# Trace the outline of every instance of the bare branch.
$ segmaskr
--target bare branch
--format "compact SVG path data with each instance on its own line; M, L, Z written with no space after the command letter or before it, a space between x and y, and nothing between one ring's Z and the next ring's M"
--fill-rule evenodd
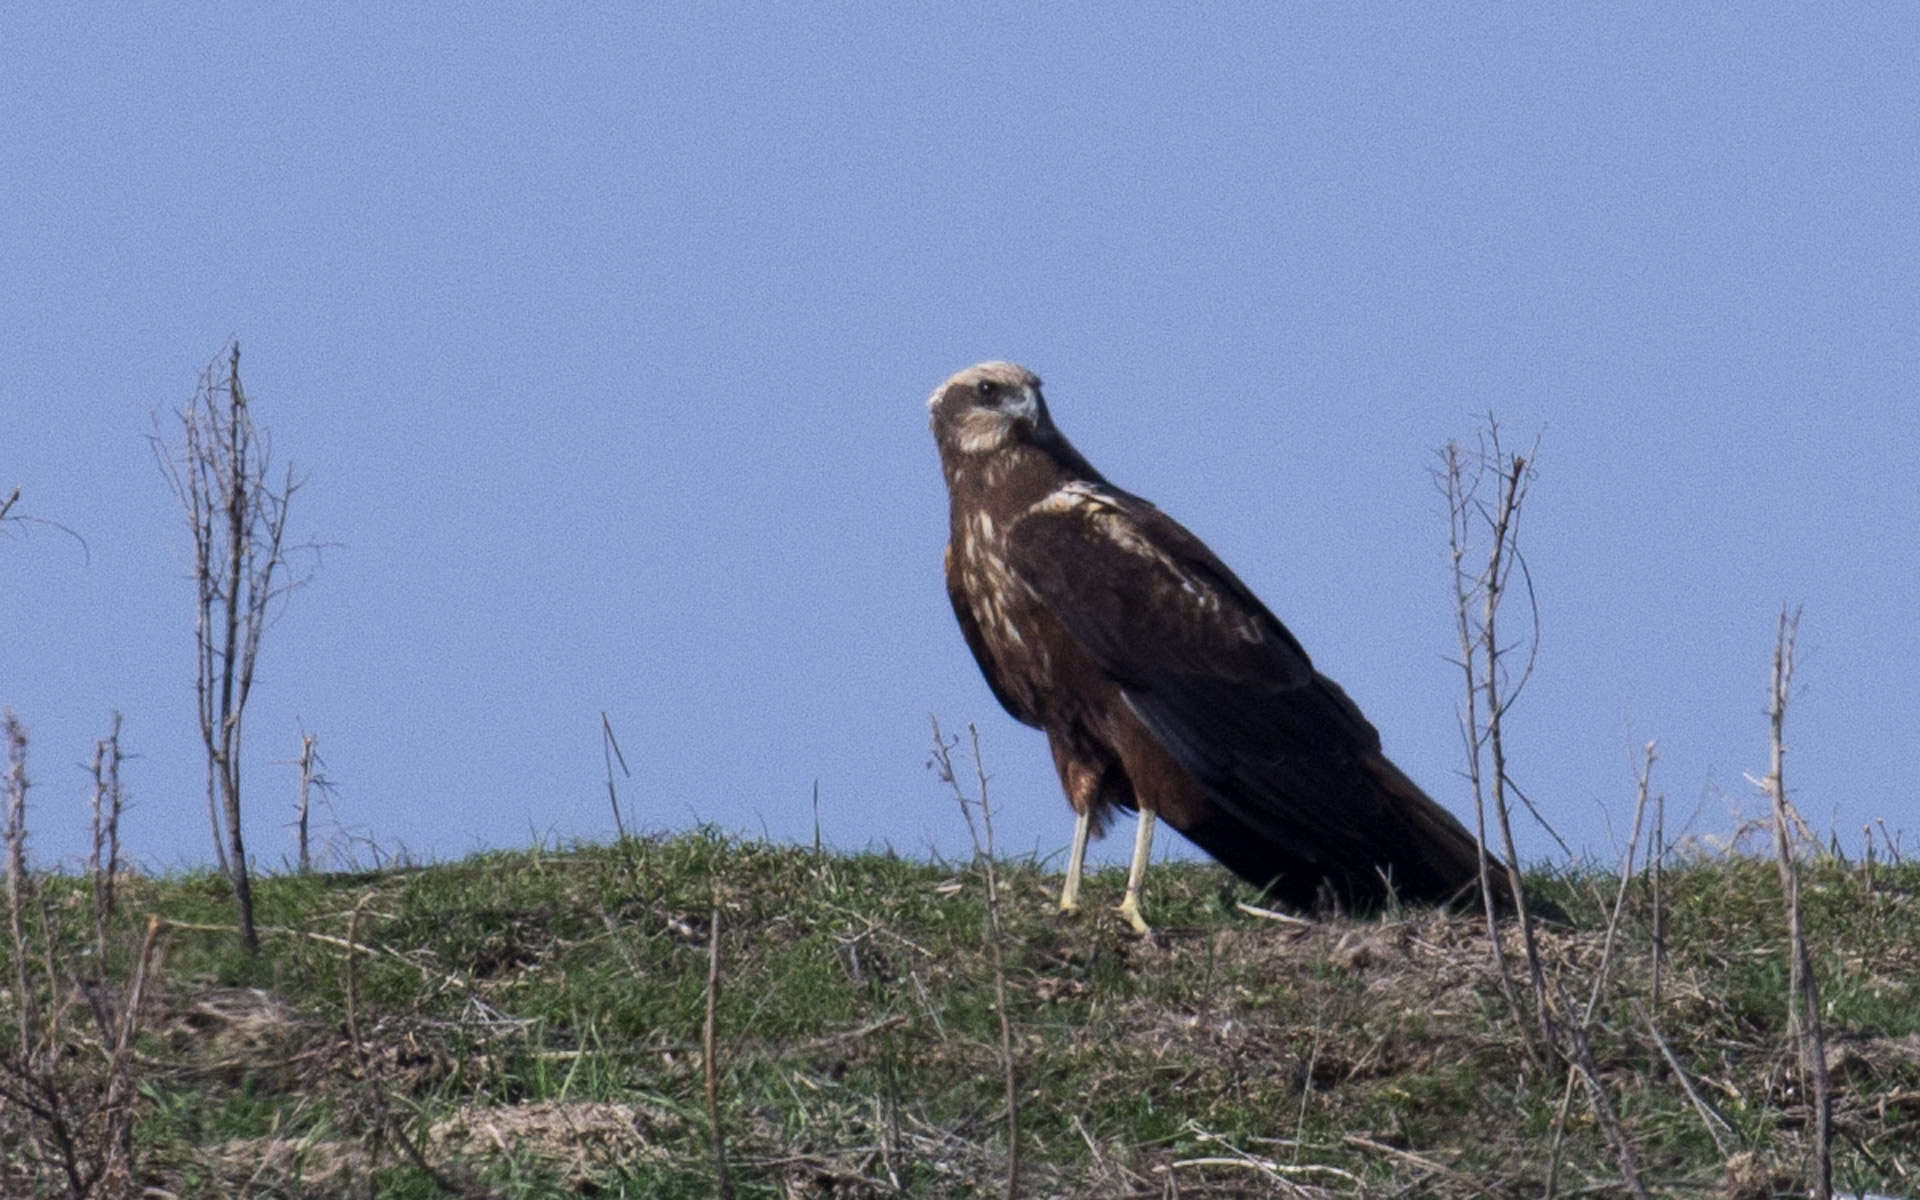
M1509 978L1497 925L1499 910L1509 903L1519 917L1541 1042L1553 1044L1545 982L1519 873L1508 798L1512 786L1506 761L1503 722L1518 689L1531 674L1538 640L1538 618L1530 578L1521 565L1533 632L1524 669L1515 679L1504 663L1511 650L1499 641L1498 619L1508 582L1520 559L1517 541L1520 515L1531 476L1530 455L1507 455L1501 444L1498 422L1490 413L1477 450L1469 456L1456 442L1445 447L1440 481L1448 499L1455 627L1465 688L1461 725L1467 752L1467 772L1474 793L1476 839L1480 849L1481 892L1490 946L1504 995L1517 1019L1524 1015ZM1486 564L1474 571L1466 565L1480 526L1486 530ZM1500 836L1501 862L1489 854L1488 811ZM1482 482L1491 475L1498 491L1491 508L1480 496ZM1495 867L1504 867L1499 882L1491 876Z
M1799 876L1790 828L1792 810L1784 780L1785 741L1784 722L1791 686L1800 610L1781 608L1771 670L1769 717L1770 767L1765 783L1772 807L1772 827L1789 928L1789 954L1788 1025L1796 1044L1803 1079L1810 1080L1815 1110L1815 1194L1818 1200L1829 1200L1832 1195L1832 1104L1821 1020L1818 986L1807 946L1800 903Z
M1652 767L1657 758L1655 742L1649 741L1644 746L1642 763L1638 775L1636 802L1631 833L1622 860L1619 882L1605 932L1599 965L1596 970L1582 1022L1588 1026L1592 1024L1604 989L1619 928L1624 913L1626 897L1634 875L1635 860L1649 800Z
M717 893L711 910L709 932L709 955L705 1010L702 1039L705 1108L709 1127L709 1143L715 1178L715 1195L722 1200L732 1200L734 1193L727 1162L723 1130L719 1117L717 1047L717 1007L720 979L721 916Z
M963 814L975 849L975 860L984 875L988 917L988 948L994 972L996 1004L999 1016L1001 1062L1005 1092L1008 1150L1005 1189L1008 1200L1017 1197L1020 1166L1018 1093L1002 941L1000 901L994 853L991 811L988 799L988 778L980 751L977 727L968 725L978 795L971 799L959 783L950 755L958 740L949 743L942 735L937 718L930 714L933 739L932 765L941 781L950 785ZM977 803L981 821L977 827L972 811Z
M89 868L92 879L93 905L97 953L104 964L108 951L107 928L114 910L116 877L119 871L118 825L125 798L118 776L122 755L119 743L121 713L114 711L109 736L96 742L93 762L92 833Z
M1538 441L1524 454L1509 454L1502 445L1497 421L1490 413L1476 452L1470 456L1454 443L1445 448L1439 479L1448 501L1455 626L1465 690L1461 724L1475 800L1476 835L1481 851L1481 891L1490 946L1505 997L1520 1029L1528 1025L1508 976L1497 920L1502 900L1511 904L1520 926L1538 1038L1568 1065L1568 1102L1574 1077L1584 1082L1591 1107L1631 1194L1647 1196L1634 1154L1593 1059L1588 1036L1630 881L1634 848L1630 845L1598 975L1582 1020L1564 1021L1557 1013L1558 991L1549 991L1532 911L1523 888L1512 827L1510 794L1540 816L1509 776L1503 721L1535 671L1541 623L1533 581L1518 539ZM1502 643L1498 621L1516 574L1527 603L1528 636L1518 643ZM1487 540L1484 565L1474 571L1466 564L1481 529ZM1487 851L1488 810L1501 840L1498 862ZM1549 1194L1558 1161L1558 1138L1566 1113L1565 1101L1557 1118ZM1633 840L1637 846L1646 800L1644 778ZM1526 656L1517 674L1508 665L1509 656L1523 648ZM1490 501L1481 494L1482 481L1492 478L1496 491ZM1529 1038L1528 1051L1537 1063L1540 1057Z
M90 563L90 548L84 537L70 527L55 521L23 513L10 515L12 509L21 496L21 489L15 485L0 504L0 528L10 522L24 527L44 526L54 529L73 539L81 548L84 562Z
M1478 713L1479 694L1474 667L1476 636L1470 617L1478 584L1471 581L1464 564L1472 539L1471 515L1478 510L1476 495L1486 465L1482 456L1470 467L1458 443L1449 442L1442 452L1443 464L1439 474L1449 506L1449 550L1452 573L1453 609L1460 656L1457 663L1463 671L1465 686L1460 725L1466 753L1466 770L1474 800L1476 846L1479 856L1479 877L1489 945L1502 993L1516 1018L1521 1018L1521 1007L1511 981L1498 928L1498 907L1489 870L1485 790L1482 769L1483 738ZM1535 1054L1529 1042L1529 1055Z
M603 708L601 712L603 735L603 758L605 762L607 791L618 838L624 841L627 835L622 820L613 773L613 766L616 758L624 775L630 779L631 773L612 729L607 712Z
M259 948L252 915L251 888L241 820L243 720L254 679L263 634L287 594L306 579L287 580L286 529L292 498L301 485L290 466L274 484L268 438L255 427L239 372L240 348L234 342L203 371L193 399L178 413L178 448L156 432L150 439L165 479L186 516L192 539L195 587L196 683L197 710L208 765L207 804L217 859L233 888L241 938L251 952Z
M1636 1005L1644 1025L1696 1111L1723 1159L1730 1153L1731 1149L1723 1135L1723 1131L1731 1133L1734 1129L1725 1116L1699 1091L1646 1010Z
M25 912L32 884L26 872L26 795L30 785L25 770L27 735L11 708L2 716L7 757L5 834L8 914L11 957L15 974L13 985L23 1056L30 1061L35 1054L34 1033L37 1027L34 998L28 974L32 954L25 927Z
M299 761L300 773L297 812L297 838L298 872L303 875L311 873L311 862L309 841L310 792L317 779L317 768L324 765L316 750L316 737L303 731L301 737L302 747Z

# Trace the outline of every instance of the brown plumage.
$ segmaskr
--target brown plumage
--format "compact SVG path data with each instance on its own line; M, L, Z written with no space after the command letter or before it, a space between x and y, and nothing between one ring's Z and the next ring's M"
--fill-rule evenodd
M1200 540L1148 502L1109 485L1052 424L1037 376L1014 364L991 361L958 373L933 392L928 405L952 506L945 561L948 590L963 634L996 697L1017 720L1045 730L1063 788L1078 817L1062 908L1075 909L1086 837L1117 808L1139 810L1141 822L1123 913L1140 929L1139 896L1155 814L1251 884L1293 907L1369 908L1391 895L1410 901L1447 901L1468 891L1478 871L1474 837L1383 756L1378 734L1336 683L1318 673L1294 637Z

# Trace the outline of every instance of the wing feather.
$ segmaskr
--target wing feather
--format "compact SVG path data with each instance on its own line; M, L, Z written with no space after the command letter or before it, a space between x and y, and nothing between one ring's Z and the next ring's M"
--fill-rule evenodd
M1370 781L1366 763L1379 755L1379 734L1338 686L1319 674L1293 636L1200 540L1150 504L1114 490L1082 490L1077 497L1044 501L1024 514L1009 532L1009 562L1018 576L1122 690L1127 704L1151 733L1223 810L1330 871L1376 860L1380 841L1406 828L1388 797Z
M1292 635L1199 539L1149 503L1111 489L1082 487L1069 491L1070 503L1043 502L1024 513L1008 532L1008 563L1101 666L1124 684L1134 674L1155 678L1170 672L1285 686L1305 685L1314 675L1310 659Z

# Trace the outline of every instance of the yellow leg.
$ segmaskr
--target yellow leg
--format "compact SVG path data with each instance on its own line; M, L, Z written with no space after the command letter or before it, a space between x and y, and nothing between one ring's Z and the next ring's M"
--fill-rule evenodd
M1059 908L1062 913L1076 913L1079 909L1079 893L1083 870L1084 859L1089 837L1091 820L1090 814L1082 812L1077 815L1075 828L1065 882L1062 891Z
M1151 934L1152 930L1142 917L1140 898L1152 843L1155 814L1143 807L1139 811L1134 850L1123 900L1117 910L1128 922L1135 932L1143 936Z

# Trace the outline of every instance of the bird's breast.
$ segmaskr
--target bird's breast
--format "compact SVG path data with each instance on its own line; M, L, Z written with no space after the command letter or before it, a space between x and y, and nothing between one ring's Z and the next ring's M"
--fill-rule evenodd
M1005 552L1004 539L991 514L979 512L968 515L956 545L961 580L975 620L1000 675L1028 712L1044 713L1044 699L1055 685L1057 623L1048 615L1036 595L1012 569Z

